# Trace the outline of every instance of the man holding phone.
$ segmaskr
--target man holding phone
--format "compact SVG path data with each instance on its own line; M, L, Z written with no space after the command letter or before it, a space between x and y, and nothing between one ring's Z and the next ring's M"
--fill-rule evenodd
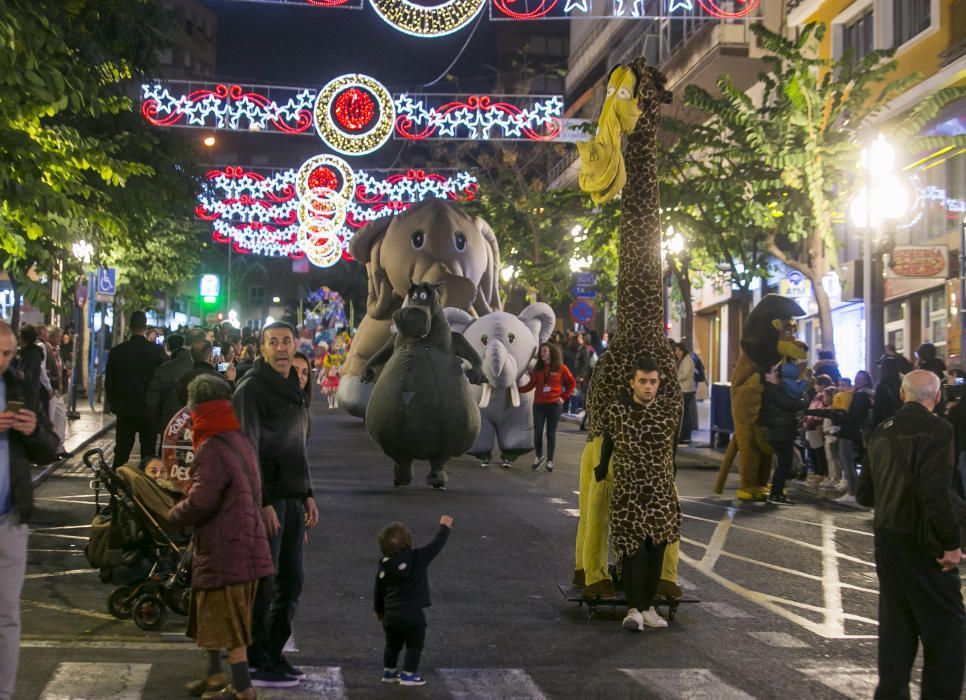
M20 597L26 566L28 531L27 525L33 510L31 464L47 464L56 458L58 439L46 418L38 419L38 400L35 388L24 382L21 374L9 367L17 348L17 339L9 323L0 319L0 700L9 700L13 695L19 655L20 638Z

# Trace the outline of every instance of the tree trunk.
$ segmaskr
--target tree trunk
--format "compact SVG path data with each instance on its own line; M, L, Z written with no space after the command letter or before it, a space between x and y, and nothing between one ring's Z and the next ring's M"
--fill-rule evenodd
M803 274L812 284L813 292L819 312L819 321L822 339L821 349L835 353L834 332L830 301L821 281L829 268L827 260L822 254L825 249L817 245L811 246L818 251L812 257L816 262L811 265L789 258L787 254L778 247L774 240L770 240L768 244L769 251L780 261L787 266Z
M692 288L690 277L689 259L686 256L681 262L680 268L672 262L671 266L675 276L684 307L684 317L681 332L682 338L686 338L689 346L694 347L694 316L692 294L691 296Z
M16 279L12 273L8 273L8 276L13 294L13 304L10 323L15 333L19 334L21 310L20 296Z

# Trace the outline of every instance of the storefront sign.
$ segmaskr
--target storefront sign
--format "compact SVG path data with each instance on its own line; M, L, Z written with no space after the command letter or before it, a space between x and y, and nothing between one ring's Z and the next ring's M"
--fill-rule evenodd
M946 279L948 275L949 252L947 246L903 246L895 248L885 269L886 277L896 279L912 278L917 279Z
M812 286L811 281L798 271L792 270L787 273L786 277L781 279L779 285L779 293L783 296L793 298L810 298L812 295Z

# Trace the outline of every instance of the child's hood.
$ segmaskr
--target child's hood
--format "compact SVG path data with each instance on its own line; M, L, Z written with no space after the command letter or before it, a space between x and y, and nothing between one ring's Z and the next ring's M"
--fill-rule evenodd
M388 584L396 584L400 583L408 578L413 568L414 549L407 549L391 557L383 557L380 563L380 578L384 578Z

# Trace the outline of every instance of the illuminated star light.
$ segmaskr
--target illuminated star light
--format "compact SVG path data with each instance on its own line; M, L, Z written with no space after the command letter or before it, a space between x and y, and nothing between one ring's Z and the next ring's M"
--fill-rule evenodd
M669 6L667 12L672 14L675 10L682 9L689 11L693 11L693 4L692 0L669 0Z
M574 10L586 13L589 12L588 4L588 0L567 0L564 10L564 13L569 13Z

